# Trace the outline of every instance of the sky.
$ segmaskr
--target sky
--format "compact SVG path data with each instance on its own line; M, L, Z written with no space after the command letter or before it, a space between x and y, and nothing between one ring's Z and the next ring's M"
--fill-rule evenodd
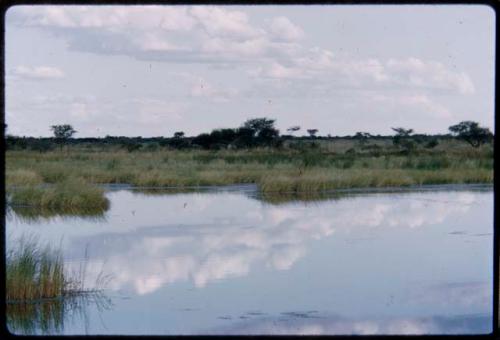
M351 135L359 131L385 135L393 134L391 127L413 128L417 133L446 133L449 126L464 120L473 120L494 131L494 111L495 11L484 5L372 5L148 6L13 6L7 11L5 21L5 89L7 134L23 136L51 136L50 125L71 124L78 132L75 137L134 136L172 136L175 131L183 131L189 136L219 128L236 128L249 118L266 117L274 119L282 134L291 126L301 126L296 135L307 134L306 129L319 129L318 135Z

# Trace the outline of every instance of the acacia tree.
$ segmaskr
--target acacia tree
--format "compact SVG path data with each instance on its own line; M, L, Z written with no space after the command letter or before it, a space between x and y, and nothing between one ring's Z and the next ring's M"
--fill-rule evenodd
M316 136L317 131L318 133L318 129L308 129L307 131L309 134L311 138L315 138Z
M458 124L450 126L449 131L457 138L463 140L468 143L473 147L477 148L493 139L493 135L491 131L487 128L480 127L478 123L473 121L463 121Z
M188 144L184 138L185 134L183 131L178 131L174 133L173 138L170 140L169 145L175 148L183 148L187 146Z
M393 144L396 145L401 145L401 144L403 140L407 140L410 137L414 130L412 129L405 129L400 127L398 128L391 128L392 130L396 132L396 134L393 138Z
M398 128L391 128L392 130L396 132L396 134L393 138L393 143L395 146L399 146L403 147L405 153L415 149L415 144L413 140L411 140L411 134L415 131L412 129L405 129L400 127Z
M51 130L53 131L55 139L56 139L56 143L59 144L61 149L62 149L62 145L70 139L77 131L73 129L72 125L66 124L62 124L64 125L53 125L51 126Z
M245 128L252 130L254 132L254 136L257 136L262 130L269 129L274 129L274 125L275 121L274 119L262 118L253 118L246 121L245 121L242 127Z
M292 133L296 132L296 131L300 130L300 126L293 126L289 128L286 130Z
M366 144L367 140L371 137L371 134L366 132L356 132L354 138L358 140L361 145L362 145Z
M251 134L252 136L250 143L251 145L255 140L256 144L265 145L277 144L279 137L279 131L274 127L275 119L261 118L255 118L251 119L248 119L239 130L239 134L245 135L246 134Z

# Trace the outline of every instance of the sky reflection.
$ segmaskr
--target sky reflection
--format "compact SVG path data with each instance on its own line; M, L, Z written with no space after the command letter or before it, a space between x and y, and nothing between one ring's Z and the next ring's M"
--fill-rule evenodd
M220 331L231 333L251 329L268 331L275 320L262 319L258 325L237 316L247 309L259 309L276 314L309 306L311 310L319 310L322 317L317 323L280 323L271 333L337 334L394 333L439 333L449 325L453 330L484 329L484 320L491 320L493 203L492 192L468 191L357 195L333 200L269 204L236 192L210 193L188 193L148 196L127 191L114 191L107 194L112 204L104 220L68 219L44 220L35 225L13 218L7 220L7 233L39 232L42 238L57 240L64 236L65 254L69 268L78 268L88 246L87 284L91 285L101 272L112 276L108 290L133 298L135 308L151 308L151 300L163 301L172 308L190 309L200 305L200 312L191 312L196 322L177 327L173 322L177 314L162 309L162 314L180 334L207 331L230 323L231 327ZM482 313L481 325L448 321L447 317L458 318L471 313ZM332 312L350 320L329 319ZM370 314L388 318L374 322ZM255 295L247 295L248 288L255 289ZM444 319L431 319L437 314Z

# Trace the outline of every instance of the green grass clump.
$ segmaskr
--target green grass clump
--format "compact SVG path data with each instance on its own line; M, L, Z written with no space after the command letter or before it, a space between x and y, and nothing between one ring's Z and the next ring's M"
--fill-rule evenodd
M67 293L67 288L70 283L65 274L61 251L48 246L43 248L38 243L35 239L22 238L18 241L19 245L16 249L8 251L6 255L6 301L22 301L61 297Z
M13 205L25 205L37 207L64 211L65 210L79 210L83 211L87 210L91 211L104 210L108 209L109 205L108 199L104 196L104 192L101 188L91 185L80 178L68 179L49 187L31 186L22 187L17 190L12 190L10 203Z

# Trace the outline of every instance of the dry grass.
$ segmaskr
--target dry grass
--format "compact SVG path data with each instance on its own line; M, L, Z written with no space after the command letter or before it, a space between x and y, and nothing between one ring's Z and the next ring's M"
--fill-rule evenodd
M16 186L35 185L41 184L43 181L42 177L36 172L32 170L22 168L20 169L11 170L6 172L6 182L10 185Z
M175 186L224 185L246 183L257 183L263 191L292 192L317 191L340 188L399 186L446 183L493 183L493 149L488 145L475 149L457 141L445 141L436 148L431 150L421 148L407 155L398 154L388 142L381 142L378 149L374 151L358 146L355 141L341 140L336 142L329 142L314 149L267 149L210 151L194 150L185 151L160 149L154 152L142 151L131 153L124 151L102 151L78 149L62 152L58 150L45 153L26 151L8 151L6 158L8 187L26 183L28 192L17 194L17 202L36 202L43 205L59 205L53 202L65 202L61 206L87 205L97 201L99 205L105 205L103 199L95 200L99 194L95 188L85 189L91 184L110 183L127 183L135 186L154 187ZM66 183L73 178L80 178L87 184L72 185L68 190L58 187L67 194L60 195L49 189L38 190L34 183ZM86 189L89 195L79 193Z

